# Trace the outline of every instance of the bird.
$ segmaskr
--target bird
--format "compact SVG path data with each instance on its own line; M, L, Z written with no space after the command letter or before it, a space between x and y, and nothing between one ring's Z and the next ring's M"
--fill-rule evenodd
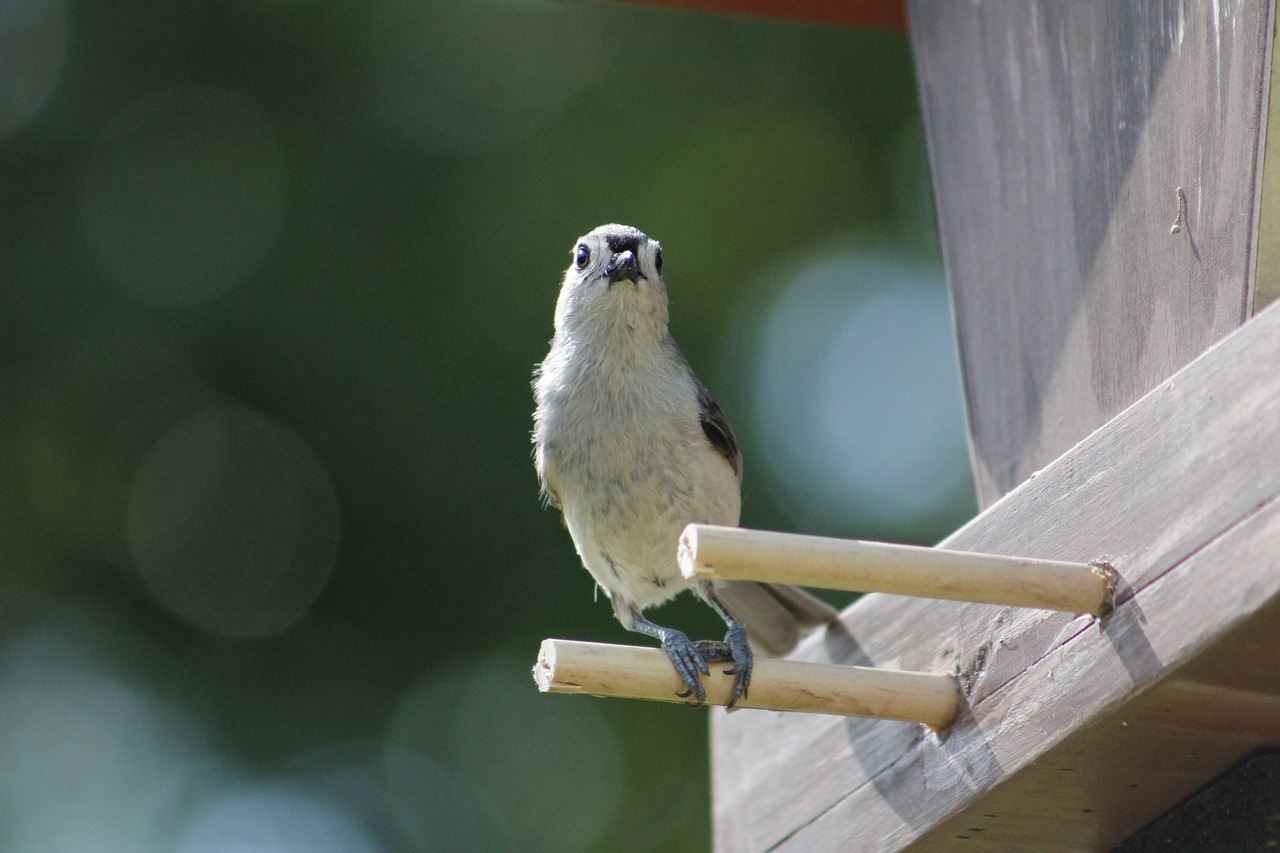
M624 628L658 639L685 687L676 696L698 706L706 702L706 689L698 675L710 677L709 663L732 660L729 710L748 694L754 662L752 642L766 654L782 656L795 646L802 630L833 622L839 617L834 608L795 586L750 582L685 580L676 561L678 538L691 522L737 526L741 508L742 455L726 415L693 371L669 331L669 308L661 244L634 227L607 223L577 240L556 301L553 335L547 355L534 369L534 463L545 503L559 509L582 563L612 604L614 614ZM728 626L724 641L691 641L683 631L655 624L644 612L691 587Z

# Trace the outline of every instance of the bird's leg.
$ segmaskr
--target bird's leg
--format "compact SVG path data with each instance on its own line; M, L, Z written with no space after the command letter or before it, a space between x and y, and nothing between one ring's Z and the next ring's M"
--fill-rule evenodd
M675 694L681 698L693 697L693 705L697 706L705 703L706 693L698 674L710 675L709 668L692 641L681 631L656 625L648 620L634 607L630 607L625 619L622 613L617 614L623 625L629 629L658 639L686 687L685 692Z
M732 615L716 593L710 581L700 581L697 585L697 594L716 611L727 624L728 630L723 644L707 644L699 649L706 659L724 660L722 649L727 651L734 663L734 668L726 670L726 674L737 676L726 708L732 709L739 699L747 696L753 668L753 655L750 647L746 626Z

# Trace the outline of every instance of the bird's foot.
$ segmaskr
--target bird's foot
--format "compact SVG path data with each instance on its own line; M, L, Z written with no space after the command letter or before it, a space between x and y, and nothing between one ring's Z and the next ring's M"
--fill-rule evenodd
M706 697L705 689L699 677L699 672L703 675L711 674L707 664L696 646L684 633L674 629L662 629L661 642L663 650L667 653L679 675L685 683L686 691L675 694L681 698L694 698L689 704L696 706L704 704Z
M714 663L733 661L734 667L725 670L725 675L736 675L735 682L726 708L732 709L739 699L746 697L750 683L753 666L753 657L745 627L740 622L731 626L724 641L700 640L693 644L705 662Z

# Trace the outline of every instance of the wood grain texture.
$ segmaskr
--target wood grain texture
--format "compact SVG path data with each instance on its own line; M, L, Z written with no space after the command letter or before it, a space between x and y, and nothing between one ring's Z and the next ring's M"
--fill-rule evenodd
M1106 850L1259 745L1280 741L1280 584L1280 371L1257 372L1256 366L1280 360L1280 306L1273 306L1169 379L944 542L941 547L1074 561L1109 558L1122 578L1117 610L1104 621L1016 609L869 595L843 613L843 629L809 638L796 653L799 659L958 673L965 695L958 722L943 740L907 724L748 712L713 716L715 828L718 850L955 850Z
M909 13L944 256L955 312L968 409L971 449L980 505L988 506L1242 323L1251 305L1269 69L1272 1L1240 0L1204 3L1165 0L1118 3L1062 3L1055 0L992 0L976 3L911 0ZM1173 235L1180 186L1185 197L1184 225Z
M917 722L939 730L951 723L957 710L958 692L954 677L944 673L920 673L769 658L761 656L755 661L749 692L738 701L737 708L838 715L852 715ZM557 639L544 639L533 672L539 691L687 703L687 690L666 653L660 649ZM702 678L710 705L724 705L730 700L735 662L709 661L710 674Z
M677 559L684 577L689 580L730 580L788 584L819 589L887 593L939 599L1035 608L1100 615L1108 609L1114 592L1114 579L1106 569L1090 565L878 542L803 535L714 525L692 524L685 528L679 542Z

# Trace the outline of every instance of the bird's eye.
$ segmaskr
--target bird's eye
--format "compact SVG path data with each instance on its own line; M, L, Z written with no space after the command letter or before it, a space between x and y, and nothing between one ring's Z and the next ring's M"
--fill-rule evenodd
M661 273L663 265L663 260L661 248L658 248L655 253L655 267L658 273Z
M590 260L590 249L584 244L579 244L575 253L575 267L580 270L584 268Z

